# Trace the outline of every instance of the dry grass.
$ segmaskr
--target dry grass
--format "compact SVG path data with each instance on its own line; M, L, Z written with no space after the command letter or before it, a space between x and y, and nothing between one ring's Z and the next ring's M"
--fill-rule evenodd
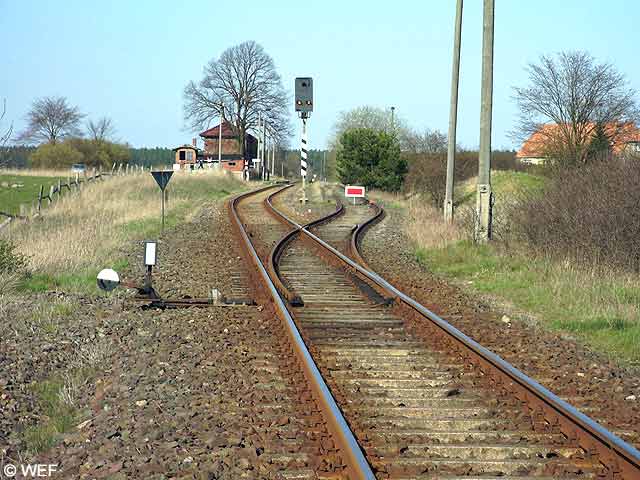
M394 193L374 191L369 194L371 199L388 209L400 209L406 217L405 222L405 233L416 248L441 248L466 238L463 229L457 224L448 225L444 221L443 212L433 206L420 194L405 195L398 193Z
M412 197L408 202L406 229L406 233L411 241L416 247L425 248L443 248L450 244L462 240L465 236L463 230L456 224L449 224L445 223L442 211L421 200L419 197Z
M0 168L0 175L21 176L55 177L74 177L74 174L68 169L8 169Z
M26 223L17 222L0 233L18 246L18 250L29 257L31 270L38 274L54 275L79 273L88 267L101 266L111 258L116 250L138 236L148 234L151 229L155 234L159 233L160 197L159 189L150 174L119 177L88 185L78 194L67 195L45 211L42 217ZM187 219L198 210L203 201L225 195L241 187L242 183L226 174L210 171L191 174L176 173L168 188L169 198L167 209L169 223L177 221L177 215Z

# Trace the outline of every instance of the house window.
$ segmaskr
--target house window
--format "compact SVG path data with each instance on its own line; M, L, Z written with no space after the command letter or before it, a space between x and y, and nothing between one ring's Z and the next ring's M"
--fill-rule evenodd
M186 152L186 158L188 161L192 161L193 159L193 151L190 150Z
M180 151L179 152L179 160L180 160L184 161L185 159L185 153L187 153L183 150L182 150Z

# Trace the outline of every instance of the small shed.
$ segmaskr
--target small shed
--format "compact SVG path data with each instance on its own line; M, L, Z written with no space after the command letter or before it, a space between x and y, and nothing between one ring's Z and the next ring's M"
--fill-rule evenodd
M179 164L181 168L186 165L196 164L198 158L199 150L197 147L193 145L186 144L172 149L175 153L175 164Z

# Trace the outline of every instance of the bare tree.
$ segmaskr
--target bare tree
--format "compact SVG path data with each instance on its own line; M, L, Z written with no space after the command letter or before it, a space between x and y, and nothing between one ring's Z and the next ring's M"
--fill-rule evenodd
M11 136L13 128L13 124L11 124L4 133L0 133L0 147L2 147L7 143ZM2 111L0 113L0 121L1 123L4 118L6 113L6 99L3 99L2 107Z
M389 131L393 128L403 151L409 149L410 142L409 138L412 133L404 120L395 114L392 124L392 115L391 110L387 110L377 107L368 105L364 105L347 111L340 112L336 121L333 127L332 137L329 142L330 149L334 150L337 148L343 133L348 130L358 128L363 128L381 131Z
M407 151L413 153L426 153L430 154L443 153L447 151L447 135L439 130L433 130L427 129L421 133L412 131L407 135L404 143Z
M91 139L98 141L106 141L110 140L114 137L116 130L112 120L107 117L102 117L95 121L89 120L86 125L87 131Z
M27 126L25 130L19 134L17 140L31 142L44 142L55 144L59 141L67 137L81 135L80 125L84 116L77 107L69 105L65 97L44 97L34 101L31 108L26 117L27 122Z
M262 46L253 41L248 41L225 50L218 60L212 59L204 70L204 77L197 83L192 81L184 88L184 116L186 124L194 131L207 127L219 119L221 106L224 105L225 119L229 120L239 138L244 155L246 133L251 130L257 131L259 114L264 114L275 132L276 138L283 141L292 134L289 118L289 96L285 90L272 58L265 52Z
M8 148L4 148L11 136L13 129L13 124L10 124L3 133L0 129L0 167L5 166L8 160ZM6 99L3 99L2 105L2 109L0 113L0 125L1 125L6 113Z
M628 87L625 77L609 64L598 64L592 56L585 52L561 52L554 58L542 56L538 64L528 64L530 86L526 88L514 88L514 99L520 109L517 127L512 133L515 139L526 140L536 133L537 144L536 149L541 151L545 157L556 159L560 164L579 164L587 162L589 145L598 125L604 127L611 141L615 142L628 125L638 119L638 109L634 100L635 92Z

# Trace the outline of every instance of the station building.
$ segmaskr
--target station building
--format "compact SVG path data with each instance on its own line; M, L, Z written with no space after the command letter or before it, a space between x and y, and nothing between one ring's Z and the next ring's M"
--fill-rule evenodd
M204 145L202 149L197 147L197 141L194 137L191 145L187 144L174 148L175 156L175 165L179 165L181 169L197 167L199 163L209 166L217 166L219 157L220 128L222 128L221 149L221 168L241 175L245 168L252 169L252 159L257 157L258 139L249 133L245 135L245 153L243 157L241 141L234 132L232 126L228 121L224 121L221 125L217 125L198 134Z

